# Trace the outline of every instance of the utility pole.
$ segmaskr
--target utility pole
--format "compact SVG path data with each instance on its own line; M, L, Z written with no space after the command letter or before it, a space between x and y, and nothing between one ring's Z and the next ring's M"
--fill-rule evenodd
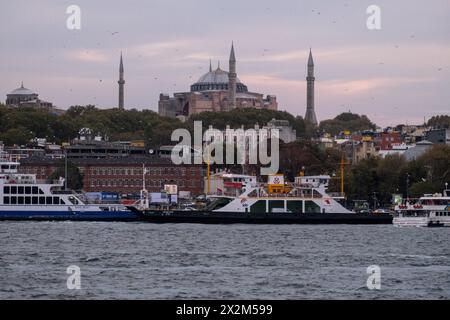
M406 184L406 200L409 201L409 177L410 177L409 173L407 173Z
M65 172L64 187L64 191L67 191L68 181L67 183L68 177L68 165L67 154L67 150L65 147L64 151L65 149Z

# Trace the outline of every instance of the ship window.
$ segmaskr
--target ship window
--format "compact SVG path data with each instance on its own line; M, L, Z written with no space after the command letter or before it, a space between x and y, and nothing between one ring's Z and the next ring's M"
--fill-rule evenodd
M52 197L46 197L46 203L47 205L51 204L49 205L53 204L52 198L53 199Z
M265 212L266 210L266 200L258 200L257 202L250 206L250 212Z
M38 197L32 197L32 204L38 204Z
M65 204L65 201L62 199L60 199L60 204Z
M12 198L11 196L11 204L17 204L17 197L13 196Z
M59 198L60 197L53 197L53 204L59 204L60 203Z
M45 205L45 197L39 197L39 204L41 205Z
M302 201L297 201L291 200L293 201L288 200L287 203L287 207L288 211L289 211L293 213L302 213Z
M31 188L32 187L29 186L25 187L25 194L29 195L30 193L31 195Z
M305 204L305 212L308 213L320 213L320 208L315 202L311 201L306 201Z
M44 193L39 187L39 194L44 194Z
M24 197L18 197L18 204L24 204Z
M16 186L12 186L11 189L11 194L17 194L17 187Z
M24 194L24 187L23 186L19 186L18 189L18 193L20 194Z
M32 188L32 193L34 194L38 194L38 187L34 186Z
M27 204L27 205L31 204L31 197L27 196L26 198L25 196L25 204Z
M278 212L280 211L276 209L284 209L284 200L269 200L269 212L273 212L278 211Z
M9 204L10 202L10 197L4 197L4 204Z
M9 194L10 192L10 187L9 186L5 186L4 189L4 194Z

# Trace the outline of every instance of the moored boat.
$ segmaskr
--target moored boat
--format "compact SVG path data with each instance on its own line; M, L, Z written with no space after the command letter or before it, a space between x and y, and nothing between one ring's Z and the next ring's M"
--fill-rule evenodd
M395 210L395 215L393 221L393 225L401 227L411 226L418 227L450 227L450 190L445 189L443 194L427 194L415 201L408 199L403 203L396 205Z
M339 201L343 199L343 195L329 195L327 190L330 177L325 175L321 176L298 176L294 184L285 184L284 180L275 184L263 184L257 183L255 178L250 176L228 174L227 178L231 180L232 190L221 195L208 196L209 203L204 209L197 211L167 210L160 210L150 209L144 191L140 206L129 208L141 216L142 221L157 223L190 223L223 224L241 223L254 224L392 224L392 216L388 214L356 213L345 208Z
M19 163L10 161L0 157L0 220L32 220L36 221L51 220L92 221L134 221L138 220L138 215L121 205L107 204L89 204L82 194L77 194L64 188L65 183L63 177L55 181L39 181L34 174L18 174L18 170Z

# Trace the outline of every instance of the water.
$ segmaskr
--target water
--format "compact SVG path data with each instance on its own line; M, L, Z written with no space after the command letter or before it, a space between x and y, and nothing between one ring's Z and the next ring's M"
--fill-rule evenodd
M267 226L249 225L213 226L189 224L179 225L158 225L142 223L26 222L0 222L0 299L231 299L450 299L450 228L396 228L392 226ZM369 290L366 285L368 276L366 268L370 265L378 265L381 269L381 290ZM78 265L81 269L81 290L67 290L68 265Z

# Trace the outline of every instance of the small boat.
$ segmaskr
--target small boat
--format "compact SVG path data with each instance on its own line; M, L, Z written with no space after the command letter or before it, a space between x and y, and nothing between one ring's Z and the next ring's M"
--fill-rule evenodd
M408 200L403 203L396 205L395 210L395 215L393 221L393 225L401 227L407 226L422 227L450 227L450 190L444 190L443 194L427 194L420 198L416 201Z
M381 213L376 214L368 213L356 213L345 208L339 201L344 199L343 195L331 195L327 193L327 189L330 177L325 175L317 176L298 176L294 184L285 184L283 178L275 184L261 184L256 182L256 177L243 175L227 174L224 178L225 192L221 195L212 195L207 197L209 203L204 209L197 211L167 210L160 210L150 209L148 197L143 189L140 206L128 208L139 215L142 221L157 223L193 223L216 224L232 224L236 223L251 224L392 224L392 218L391 214Z
M0 220L29 220L40 221L59 220L82 221L137 221L138 217L135 213L129 210L123 205L107 204L89 204L86 198L81 194L77 194L64 188L65 180L61 178L55 181L41 181L36 179L36 175L30 174L19 174L18 169L19 163L0 157Z

